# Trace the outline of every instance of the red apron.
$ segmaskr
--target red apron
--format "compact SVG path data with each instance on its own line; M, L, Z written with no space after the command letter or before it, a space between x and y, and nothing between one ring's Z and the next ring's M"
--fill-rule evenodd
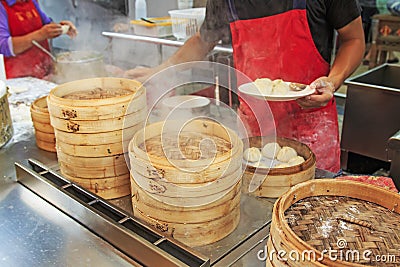
M316 79L329 73L330 66L322 57L314 44L307 20L305 5L305 0L294 0L293 9L283 13L267 17L239 21L233 0L228 0L229 6L233 20L230 24L234 54L235 67L253 80L257 78L283 79L285 81L291 81L309 84ZM339 141L337 113L334 99L325 107L313 109L303 109L294 101L277 102L267 101L274 118L273 122L265 109L265 101L240 94L240 105L238 112L250 135L255 136L271 131L275 124L277 136L289 138L297 140L308 145L316 155L318 168L334 172L338 172L340 168L340 145ZM257 121L252 110L254 110L259 120ZM266 114L260 118L258 114Z
M39 49L34 46L33 47L20 54L16 55L16 57L9 57L5 58L5 65L7 78L11 78L29 76L40 78L42 78L50 73L53 65L52 60ZM33 2L30 0L26 2L17 3L10 7L4 0L2 3L8 15L8 22L10 33L12 37L22 36L37 30L43 26L40 16ZM48 49L50 48L47 40L44 41L40 42L41 45Z

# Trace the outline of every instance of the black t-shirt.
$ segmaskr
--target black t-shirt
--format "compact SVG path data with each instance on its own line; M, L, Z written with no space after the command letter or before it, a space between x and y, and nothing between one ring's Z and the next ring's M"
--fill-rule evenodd
M333 45L333 30L342 28L355 19L360 15L360 8L357 0L306 0L306 6L307 18L312 36L317 49L326 61L330 63L330 58ZM223 43L229 43L231 38L229 24L229 18L232 18L228 4L228 0L208 0L206 8L206 17L204 22L201 27L200 31L203 41L212 42L222 40ZM233 0L239 19L243 20L270 16L282 13L293 9L293 0Z

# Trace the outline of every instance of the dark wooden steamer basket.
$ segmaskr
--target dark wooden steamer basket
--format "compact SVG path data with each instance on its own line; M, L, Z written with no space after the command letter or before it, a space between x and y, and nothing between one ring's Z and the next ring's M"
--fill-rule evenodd
M259 176L267 176L261 186L254 192L251 194L261 197L277 198L296 184L315 178L315 170L316 158L314 154L308 146L295 140L286 138L278 137L275 139L262 136L255 136L242 141L245 143L248 142L249 147L257 147L261 149L265 144L272 142L277 142L281 147L286 146L292 147L301 156L305 159L305 162L298 165L282 168L269 168L271 169L249 166L244 166L245 170L243 178L243 189L247 190L250 182L254 175Z
M358 230L361 241L354 236L355 231L350 234L345 230L342 237L331 233L327 238L330 242L332 249L338 249L335 245L338 238L344 238L347 242L347 248L359 251L361 261L363 251L369 249L382 255L395 255L398 262L399 260L400 236L398 231L400 223L396 217L400 212L400 195L385 189L372 185L351 181L327 179L323 179L305 182L295 186L280 197L274 205L270 235L267 246L271 249L289 251L295 250L301 254L304 251L314 251L317 259L321 257L321 251L315 248L316 244L321 243L316 236L307 242L301 239L302 231L309 233L315 233L315 223L311 220L315 218L328 217L332 211L332 221L337 220L333 217L345 218L346 210L342 207L345 202L342 197L349 197L352 204L366 206L356 218L359 222L348 222L352 229ZM330 198L337 199L337 204L332 205L313 207L303 204L301 214L296 221L297 226L293 228L288 224L286 211L296 203L306 198L317 196L330 196ZM340 260L333 261L325 254L322 261L295 261L289 260L285 262L275 258L267 260L267 266L370 266L363 262L348 262ZM383 207L388 210L382 211ZM377 208L374 204L381 206ZM392 264L387 266L397 266Z

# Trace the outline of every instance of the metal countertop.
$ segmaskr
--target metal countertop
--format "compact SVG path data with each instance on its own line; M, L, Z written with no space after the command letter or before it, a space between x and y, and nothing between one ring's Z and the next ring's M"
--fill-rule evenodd
M16 181L15 162L20 162L29 158L33 158L45 164L51 169L58 170L56 154L41 150L36 147L32 126L23 121L19 122L14 121L14 129L16 133L9 143L0 149L0 266L132 266L136 263L107 242L68 216ZM265 263L257 258L257 253L265 247L268 234L272 209L275 199L256 198L242 193L240 223L235 231L227 237L211 245L193 249L210 258L212 266L265 266ZM109 202L131 213L130 197ZM332 177L328 174L318 170L316 177Z

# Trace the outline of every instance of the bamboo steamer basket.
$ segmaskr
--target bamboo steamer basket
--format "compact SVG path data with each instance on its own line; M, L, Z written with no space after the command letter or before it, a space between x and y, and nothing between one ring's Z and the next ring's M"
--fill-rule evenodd
M135 134L129 146L129 155L131 166L131 176L132 200L135 216L145 221L154 227L190 246L200 246L215 242L225 237L235 229L239 221L242 167L241 163L243 147L243 143L233 131L210 120L198 119L189 121L182 127L175 121L158 122L150 125ZM203 140L213 141L213 148L206 146L207 153L202 152L201 144ZM168 135L175 132L179 133L176 140L174 134ZM182 153L177 153L176 148Z
M50 116L48 110L47 99L46 101L47 96L43 96L35 100L32 104L30 108L31 116L33 124L35 131L35 137L37 146L41 149L47 151L52 152L56 152L56 139L54 133L54 129L50 123Z
M57 153L61 173L71 180L81 185L91 191L107 199L123 197L129 195L130 191L129 170L125 162L124 151L133 135L143 127L143 122L146 116L146 101L145 88L137 81L119 78L110 78L106 77L72 81L55 87L48 96L50 119L51 124L54 128L57 142Z
M66 144L84 146L92 146L109 144L116 143L123 141L130 141L135 133L143 127L142 123L137 124L131 127L109 132L89 133L77 133L71 134L68 132L58 131L57 130L55 134L57 139L61 142Z
M73 182L87 189L103 198L108 199L113 199L118 198L121 196L126 196L130 194L129 174L119 176L103 178L93 179L79 178L68 175L62 171L61 173L68 179ZM126 180L129 180L127 185Z
M162 122L155 123L147 126L142 130L137 132L130 143L129 148L129 155L132 168L138 171L148 178L162 178L169 182L177 184L200 184L213 181L228 173L241 168L241 160L243 147L243 143L233 131L210 120L193 120L184 127L183 131L179 133L179 137L183 136L186 137L184 133L190 133L187 140L194 140L190 147L190 154L196 154L195 160L189 158L173 160L167 158L162 149L168 150L171 144L172 150L176 148L176 143L168 144L165 141L162 146L160 134L164 131L163 127L167 125ZM197 157L200 153L198 148L199 146L197 140L202 140L214 137L219 139L211 141L216 142L217 150L216 157L203 159ZM174 125L174 121L168 121L168 126L172 129L177 129ZM182 145L184 150L190 145ZM146 142L146 148L140 147ZM191 136L198 133L198 136ZM177 127L179 128L179 121Z
M240 204L241 180L233 187L223 197L212 203L195 207L182 207L170 205L159 201L155 199L147 192L141 189L132 177L131 181L132 191L133 215L157 229L189 246L193 247L206 245L220 240L230 234L238 225L240 218Z
M108 166L103 166L88 168L84 168L69 164L59 160L60 166L64 173L70 176L78 178L90 179L91 177L102 178L115 177L124 175L129 174L129 170L125 163L120 165Z
M248 138L249 147L257 147L261 149L266 144L272 142L277 142L281 147L286 146L294 148L298 154L304 158L306 161L298 165L282 168L268 168L256 167L244 164L245 171L243 177L243 189L248 193L248 188L251 181L254 177L258 180L266 179L264 181L254 192L249 193L255 196L271 198L276 198L280 196L295 185L315 178L316 158L314 154L308 146L295 140L279 137L275 140L265 137L256 136Z
M51 124L55 129L66 132L77 133L97 133L117 131L124 128L129 128L134 126L138 127L146 118L147 110L142 108L141 110L128 114L125 116L99 120L76 121L71 119L62 119L52 116L50 117Z
M340 180L322 179L304 182L293 187L279 198L274 206L268 244L268 250L282 250L288 253L293 251L300 254L305 251L313 252L315 256L312 261L297 261L288 257L286 262L274 257L267 259L267 265L279 266L379 266L379 262L371 262L361 256L366 251L370 251L368 258L372 259L377 255L396 255L396 262L388 263L384 266L398 266L399 262L400 232L400 195L380 187L359 182ZM322 256L322 249L329 249L338 251L336 255L358 252L360 259L353 261L345 261L343 257L335 259L329 257L327 252Z
M57 153L58 161L66 163L70 165L75 166L79 168L86 168L90 169L94 168L94 169L106 167L110 167L126 164L125 159L125 155L123 154L115 155L107 157L79 157L73 156L66 154L60 150L58 150Z

